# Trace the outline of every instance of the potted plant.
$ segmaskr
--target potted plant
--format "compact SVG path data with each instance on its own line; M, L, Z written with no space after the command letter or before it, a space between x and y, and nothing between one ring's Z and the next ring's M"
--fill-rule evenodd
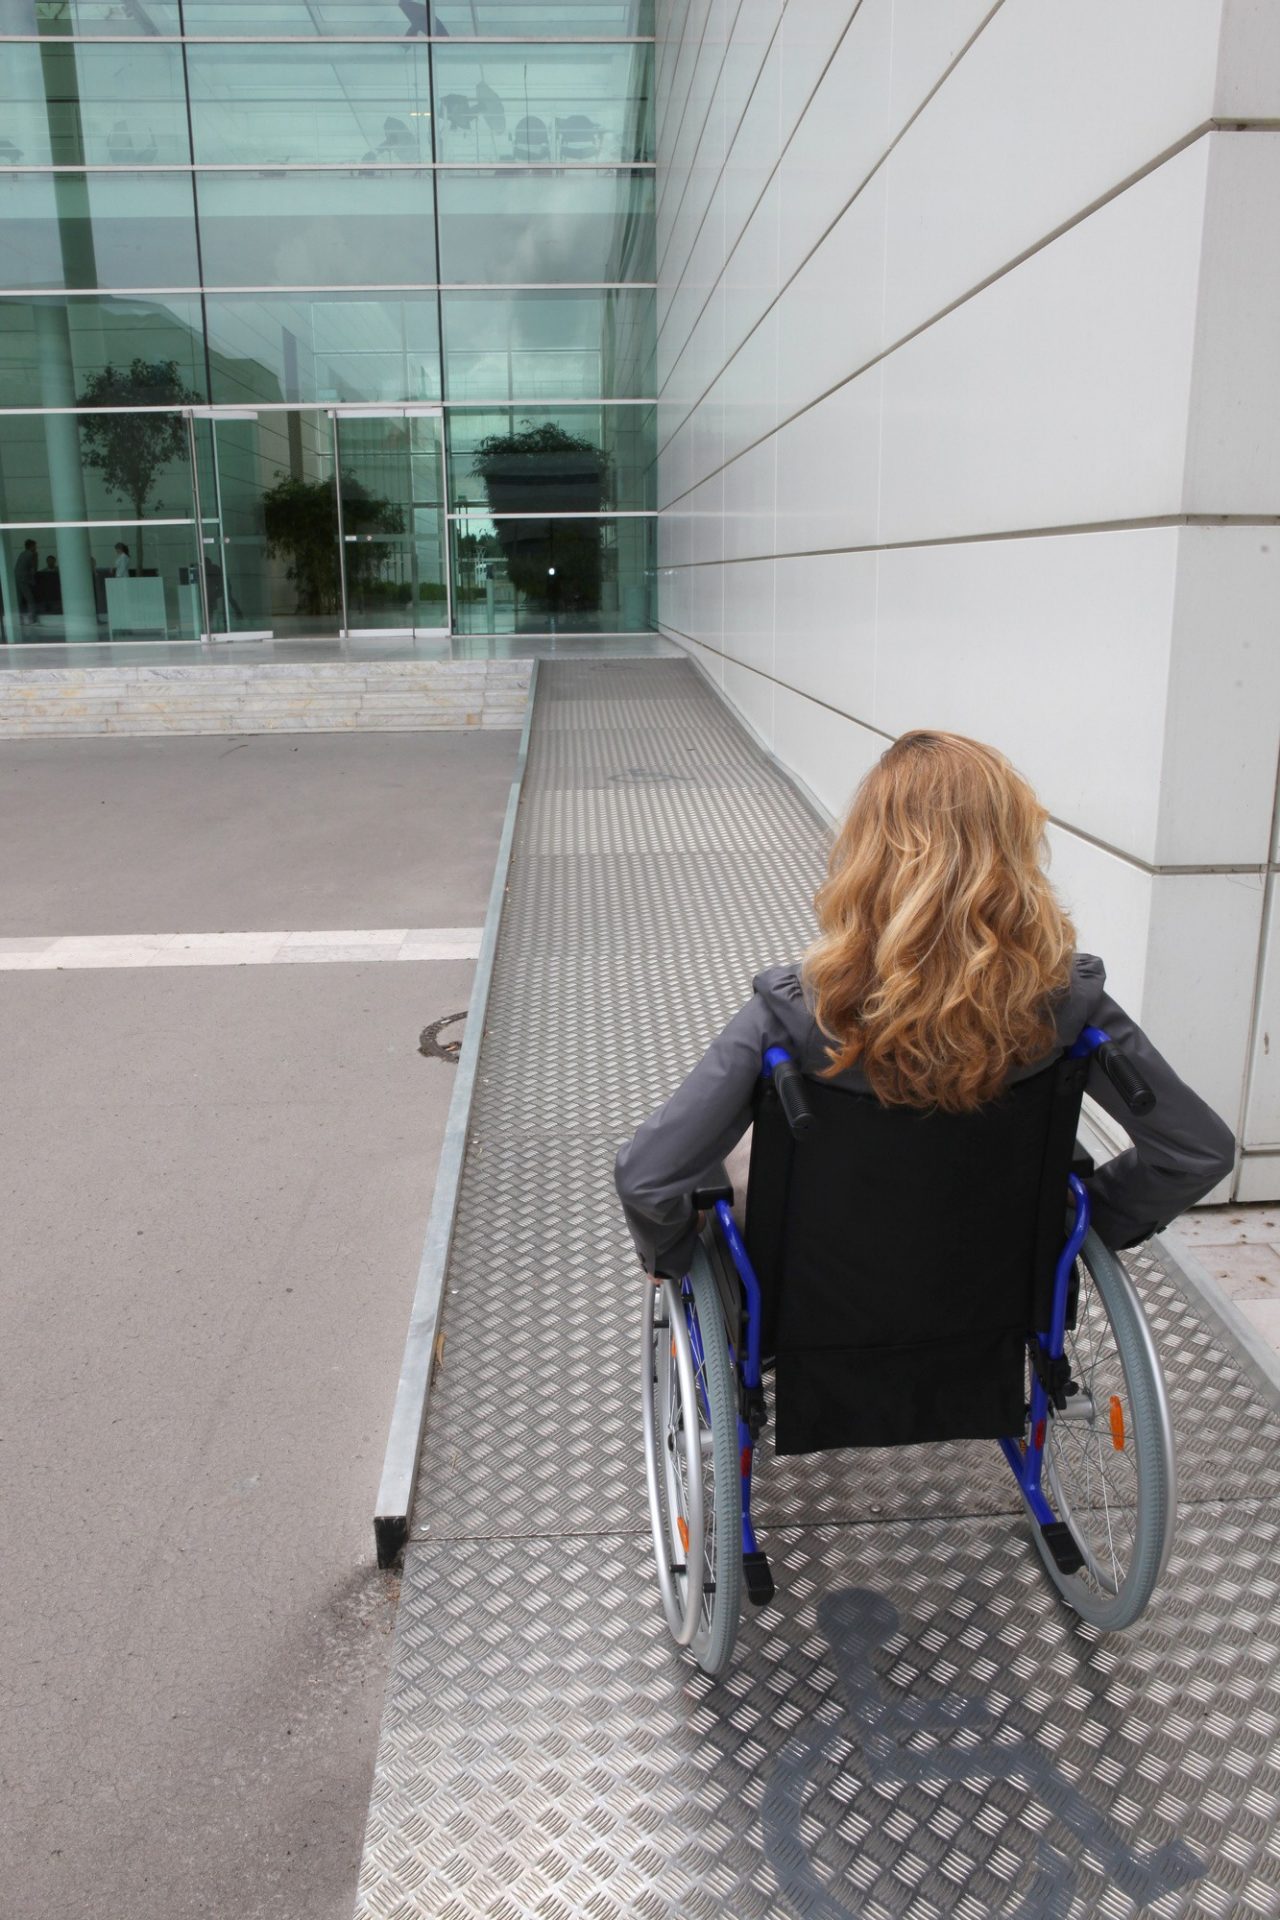
M488 506L511 582L532 611L554 620L564 613L597 611L600 603L600 545L598 527L567 520L520 520L503 516L549 513L597 516L604 506L610 458L599 446L550 422L536 426L527 420L518 432L485 437L476 447L472 466L484 483Z

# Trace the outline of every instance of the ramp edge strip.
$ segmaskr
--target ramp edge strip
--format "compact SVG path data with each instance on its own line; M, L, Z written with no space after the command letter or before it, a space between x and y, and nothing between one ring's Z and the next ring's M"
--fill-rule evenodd
M442 1146L392 1414L373 1520L378 1566L391 1567L407 1539L448 1262L452 1244L479 1057L506 894L517 817L524 783L538 679L538 662L533 662L515 768L503 823Z

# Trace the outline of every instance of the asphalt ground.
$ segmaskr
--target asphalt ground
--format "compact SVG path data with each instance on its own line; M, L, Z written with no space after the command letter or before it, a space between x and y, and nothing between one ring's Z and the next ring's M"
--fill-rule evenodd
M0 1281L0 1493L4 1546L0 1581L0 1911L16 1920L347 1919L351 1910L399 1583L373 1566L371 1513L454 1069L417 1051L421 1028L467 1004L471 962L330 963L26 972L0 974L0 1040L6 1065L0 1144L6 1256ZM479 925L516 752L515 733L0 744L0 935Z

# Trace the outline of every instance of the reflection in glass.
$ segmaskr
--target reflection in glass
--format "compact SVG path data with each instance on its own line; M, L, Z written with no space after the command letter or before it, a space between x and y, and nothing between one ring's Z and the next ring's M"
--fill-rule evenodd
M78 415L30 414L6 416L0 444L0 522L75 519L150 521L157 518L192 517L190 465L184 420L179 412L123 412L86 412ZM100 404L114 402L144 379L176 401L182 393L180 374L172 363L138 363L133 367L111 368L86 380L83 390ZM73 477L76 493L67 494Z
M210 295L206 307L213 400L225 404L256 402L408 402L439 399L438 311L435 293L414 294L256 295Z
M447 292L442 297L445 344L445 386L449 398L479 401L644 398L654 394L654 303L651 291L560 289Z
M417 0L186 0L181 14L176 0L0 0L0 33L98 37L186 34L238 39L259 37L322 38L443 35L521 38L563 36L594 39L652 36L654 28L653 0L533 0Z
M571 38L604 39L654 35L654 0L437 0L434 9L439 28L456 37Z
M269 45L225 47L193 44L187 50L195 160L201 164L269 163L274 164L419 165L432 159L430 84L427 47L401 44L344 47Z
M332 451L332 423L324 413L300 411L198 423L202 542L212 630L216 633L273 635L278 638L336 635L341 625L341 579L338 552L338 519Z
M520 512L588 513L655 510L656 417L654 408L635 406L569 408L555 411L451 409L449 416L449 488L451 504L459 510L479 504L496 514Z
M188 287L199 286L191 176L189 172L91 173L42 174L0 170L0 286L18 289Z
M187 33L236 38L266 38L279 37L331 39L358 36L364 38L421 37L432 31L425 0L185 0L184 15Z
M196 175L205 283L211 287L392 285L429 283L435 279L431 176L426 170L395 168L356 174L337 172L205 173Z
M0 165L179 165L190 160L181 50L175 46L36 44L6 46L0 65Z
M528 45L473 47L438 46L434 57L438 159L453 162L501 162L521 165L643 161L652 158L651 45Z
M0 0L0 34L38 34L44 37L83 36L96 39L119 37L135 38L158 35L175 35L183 31L178 0Z
M526 633L533 634L644 632L651 627L653 520L507 520L469 515L450 519L456 631L462 634Z
M201 620L195 562L195 524L189 521L176 525L152 525L144 531L127 522L84 529L53 525L15 530L0 528L0 584L3 588L3 642L12 645L88 644L194 640L199 637Z
M440 269L442 281L456 284L585 283L653 280L655 270L653 174L621 171L503 172L441 172L437 185L440 228Z
M448 626L442 466L439 417L410 415L398 417L341 417L337 421L342 521L342 545L349 627L353 631L438 630Z
M173 362L182 387L203 401L207 397L200 304L196 296L55 296L0 299L0 406L74 405L80 402L92 378L111 368L127 368L136 359L151 367ZM56 391L48 390L51 370L56 382ZM162 396L148 404L166 404Z

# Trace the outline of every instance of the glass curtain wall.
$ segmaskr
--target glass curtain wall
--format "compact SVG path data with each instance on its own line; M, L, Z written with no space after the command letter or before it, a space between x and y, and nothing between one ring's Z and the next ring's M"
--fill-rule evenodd
M648 0L0 0L0 606L4 644L454 633L468 652L510 636L632 632L653 626L654 314L653 21Z

